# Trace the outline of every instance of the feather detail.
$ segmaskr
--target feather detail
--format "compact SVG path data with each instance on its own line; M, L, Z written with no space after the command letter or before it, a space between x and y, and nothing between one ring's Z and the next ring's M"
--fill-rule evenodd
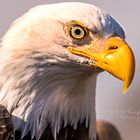
M74 55L66 50L66 46L72 45L78 47L68 36L64 26L71 21L76 20L87 26L91 30L96 29L100 38L105 38L116 35L116 34L122 38L126 38L123 30L117 22L110 16L107 13L96 7L88 4L80 3L62 3L60 4L56 4L40 6L32 9L24 15L16 20L3 38L1 43L0 52L1 59L0 60L0 103L4 105L13 116L14 125L16 130L21 130L21 136L23 137L29 133L30 131L32 140L35 136L38 140L42 135L48 125L55 139L61 128L69 125L75 129L77 129L78 123L85 121L85 125L89 130L89 136L91 140L96 137L95 120L96 120L95 105L95 95L97 70L85 64L86 58Z

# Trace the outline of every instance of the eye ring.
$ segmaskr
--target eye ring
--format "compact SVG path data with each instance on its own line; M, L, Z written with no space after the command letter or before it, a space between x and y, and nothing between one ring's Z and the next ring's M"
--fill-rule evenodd
M69 30L69 34L72 38L77 40L82 39L87 35L87 31L86 28L78 24L72 24L69 28L68 32Z

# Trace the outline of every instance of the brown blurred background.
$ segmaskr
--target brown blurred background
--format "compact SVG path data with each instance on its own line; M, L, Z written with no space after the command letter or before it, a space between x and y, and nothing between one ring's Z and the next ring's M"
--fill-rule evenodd
M98 76L97 93L97 107L96 105L97 113L97 118L107 120L111 122L117 126L121 133L123 140L140 140L140 83L140 28L140 0L127 1L129 0L116 0L118 1L112 0L81 0L81 2L85 2L93 4L105 10L117 20L119 21L126 31L127 41L133 50L135 55L136 61L136 73L133 82L126 95L123 95L122 92L123 83L112 76L106 72L102 73ZM24 13L30 8L37 5L42 4L47 4L51 3L62 2L63 0L22 0L24 1L16 0L1 0L0 5L0 37L2 37L10 25L12 21ZM67 0L70 1L72 0Z

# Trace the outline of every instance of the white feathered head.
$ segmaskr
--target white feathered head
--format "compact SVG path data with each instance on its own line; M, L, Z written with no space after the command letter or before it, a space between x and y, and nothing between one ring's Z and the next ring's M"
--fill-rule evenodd
M95 136L95 98L96 76L102 69L109 72L120 79L124 80L124 91L129 86L132 80L134 72L134 60L133 53L124 40L126 38L123 30L117 22L110 16L107 13L96 7L88 4L73 2L71 3L63 3L38 6L32 9L24 15L16 20L2 40L0 51L0 101L13 115L14 124L16 129L21 129L23 138L30 130L32 138L34 137L39 138L48 124L51 126L51 130L55 138L61 127L69 125L76 129L79 122L86 120L86 127L90 127L89 135L91 139Z

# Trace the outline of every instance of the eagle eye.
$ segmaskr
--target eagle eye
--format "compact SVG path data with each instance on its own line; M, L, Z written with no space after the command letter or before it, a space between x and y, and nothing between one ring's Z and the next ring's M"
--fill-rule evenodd
M87 35L87 31L86 27L83 26L79 24L75 23L74 23L68 26L68 32L70 36L74 39L79 40L77 39L82 39Z

